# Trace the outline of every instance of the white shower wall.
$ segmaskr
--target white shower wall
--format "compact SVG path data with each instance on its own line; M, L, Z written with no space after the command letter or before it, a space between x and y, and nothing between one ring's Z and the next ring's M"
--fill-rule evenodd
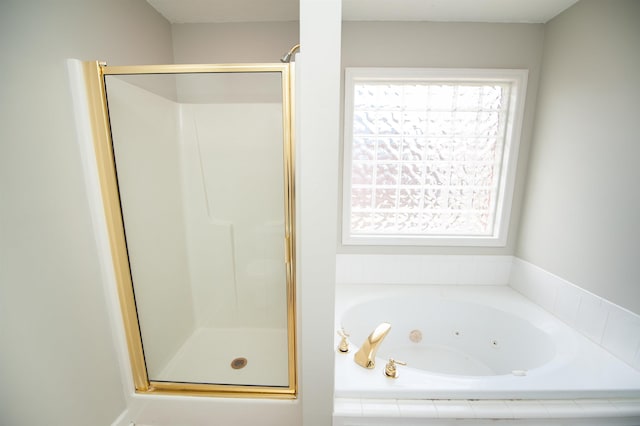
M186 240L183 211L181 207L182 195L180 157L176 140L178 125L177 105L172 101L129 83L116 76L107 76L107 90L114 147L127 239L127 246L132 265L131 271L136 293L136 303L142 332L148 370L150 377L156 376L193 332L194 326L191 290L189 284L189 272L186 254Z
M107 76L107 87L114 145L129 255L148 371L151 378L167 379L168 367L175 369L192 337L203 329L269 329L273 332L285 332L287 318L284 252L284 179L282 104L277 102L203 103L176 102L163 96L168 86L175 85L175 79L168 76L154 94L140 87L137 78ZM213 340L207 344L216 348L220 343ZM286 367L286 343L283 354Z
M278 103L180 104L182 166L184 175L184 199L187 242L196 325L202 327L251 327L286 328L286 303L283 213L284 209L282 129L282 106Z

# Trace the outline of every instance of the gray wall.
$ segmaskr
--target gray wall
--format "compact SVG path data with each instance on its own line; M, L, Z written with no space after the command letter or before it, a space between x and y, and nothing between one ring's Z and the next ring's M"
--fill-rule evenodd
M342 67L401 67L518 68L529 70L528 86L512 214L507 245L499 248L475 247L409 247L339 246L338 253L437 254L514 254L515 250L519 218L535 108L541 62L544 33L544 26L539 24L487 24L465 23L399 22L344 22L342 36Z
M53 2L48 0L3 0L0 5L0 151L0 425L109 425L126 407L110 328L74 122L65 59L106 60L111 64L172 63L170 25L143 0L70 0Z
M613 1L583 0L548 23L546 29L542 75L528 182L517 256L635 312L640 314L640 168L637 163L640 156L640 80L640 1Z
M285 22L228 23L210 24L172 24L173 43L175 63L228 63L279 62L280 58L292 47L299 42L299 22L295 21Z

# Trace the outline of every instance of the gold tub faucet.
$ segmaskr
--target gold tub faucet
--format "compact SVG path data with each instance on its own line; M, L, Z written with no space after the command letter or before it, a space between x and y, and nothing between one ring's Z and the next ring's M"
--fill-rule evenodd
M391 325L385 322L377 326L364 342L354 356L354 361L359 365L365 368L374 368L375 364L375 357L378 349L383 340L390 331Z

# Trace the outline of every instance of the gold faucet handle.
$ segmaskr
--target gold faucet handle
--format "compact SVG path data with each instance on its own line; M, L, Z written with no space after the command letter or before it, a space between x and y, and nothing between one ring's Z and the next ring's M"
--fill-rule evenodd
M391 357L385 367L384 372L385 376L392 378L397 378L398 376L397 367L396 369L396 364L406 366L407 364L406 362L395 360Z
M350 335L346 333L344 329L342 327L341 329L337 331L337 333L341 338L341 340L338 346L338 351L342 353L347 353L349 350L349 343L347 339Z

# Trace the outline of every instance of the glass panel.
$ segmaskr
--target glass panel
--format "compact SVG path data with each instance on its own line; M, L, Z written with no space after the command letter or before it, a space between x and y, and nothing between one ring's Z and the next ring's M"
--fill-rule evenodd
M395 209L396 205L397 191L394 189L377 189L375 192L375 207L378 209Z
M374 175L373 174L373 166L366 162L360 161L356 162L354 161L352 169L352 184L355 185L361 184L368 185L373 184Z
M406 163L402 165L401 184L406 185L418 186L422 184L424 180L424 168L422 163Z
M354 138L353 144L352 159L355 160L374 160L376 153L376 139L372 138L362 137Z
M221 73L105 76L113 145L131 275L148 377L150 381L285 387L289 385L287 279L284 246L286 217L285 212L285 152L283 120L282 77L281 72Z
M384 110L377 113L377 130L379 134L384 135L400 135L402 132L402 112Z
M377 155L376 157L377 161L396 161L400 159L400 148L403 141L399 138L382 138L378 139L377 150Z
M403 138L402 141L402 161L419 161L425 159L427 142L425 139Z
M403 86L401 85L384 85L380 87L376 105L379 108L383 110L401 110L403 107L403 98L402 100Z
M437 235L490 235L493 231L491 218L495 217L496 201L500 175L509 90L509 84L407 82L395 84L356 84L355 95L352 185L367 185L367 188L353 188L351 207L358 212L352 216L352 232L369 232L385 234L422 233Z
M418 209L422 206L423 190L419 189L403 188L399 190L399 209L403 210L412 209Z
M357 111L354 115L354 124L353 122L354 135L373 135L377 133L376 124L376 117L374 113L367 111Z
M356 110L369 110L374 108L377 104L378 85L362 84L364 85L356 84L354 90L354 105Z
M399 164L391 163L387 164L383 163L377 165L376 169L376 174L375 183L379 185L395 185L399 183Z
M373 197L373 193L371 188L354 188L351 193L352 201L352 206L356 209L364 209L368 208L372 206Z

